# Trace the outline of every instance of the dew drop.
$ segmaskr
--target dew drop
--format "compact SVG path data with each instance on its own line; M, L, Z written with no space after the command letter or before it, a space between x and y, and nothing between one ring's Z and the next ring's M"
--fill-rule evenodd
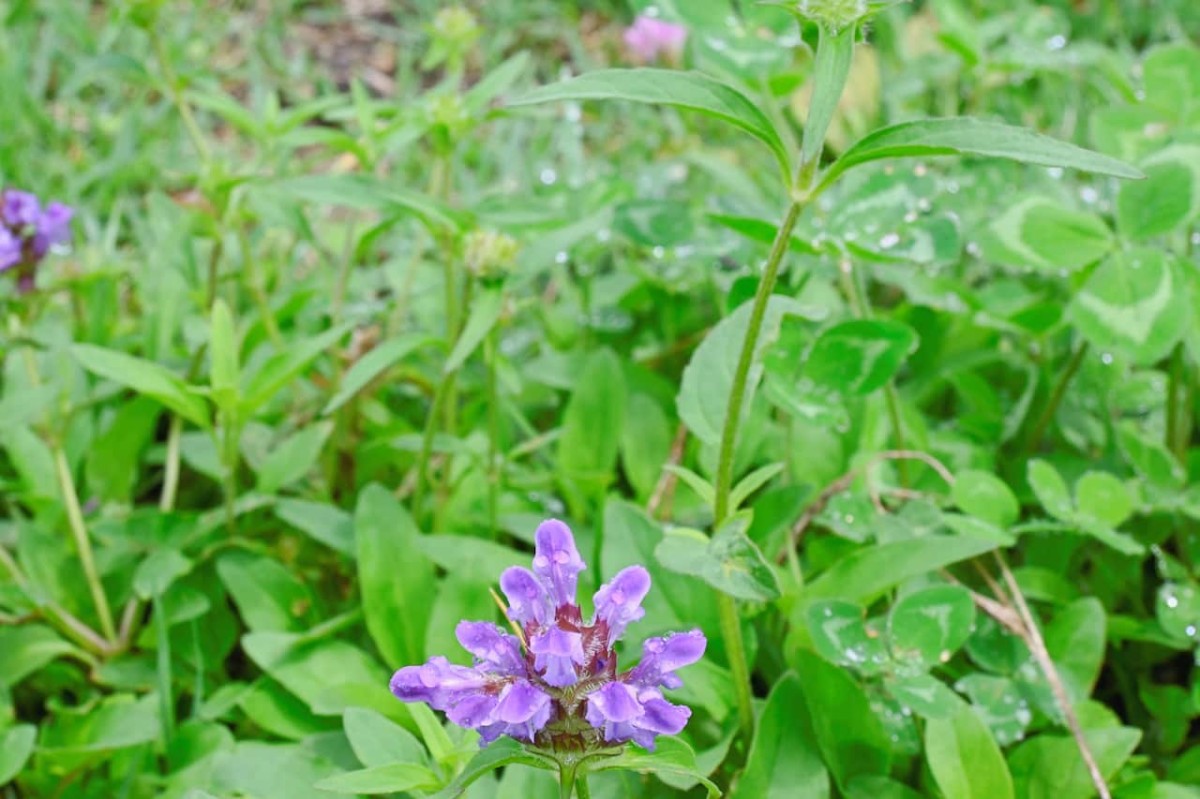
M541 170L540 176L540 181L545 185L553 185L557 179L557 172L552 168L547 167Z
M1061 179L1065 171L1060 167L1048 167L1047 172L1050 177L1054 179Z
M1049 38L1046 43L1047 50L1055 51L1063 49L1067 43L1066 37L1060 34L1058 34Z
M559 251L555 256L555 262L559 264L563 264L567 262L568 258L568 254L564 251Z
M900 239L899 234L892 232L884 235L879 242L879 246L883 249L889 249L895 246L899 243Z
M665 254L665 248L661 246L655 246L652 250L652 254L654 258L658 259L662 259Z
M1114 356L1110 352L1105 352L1100 355L1101 361L1104 365L1111 365L1114 360Z

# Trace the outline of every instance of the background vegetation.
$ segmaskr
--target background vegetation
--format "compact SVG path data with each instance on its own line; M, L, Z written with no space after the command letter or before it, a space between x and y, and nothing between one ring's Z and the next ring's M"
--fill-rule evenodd
M1200 7L1190 0L937 0L889 7L863 28L819 160L825 166L882 124L965 114L1033 129L1139 166L1144 181L977 157L880 161L855 168L803 210L783 249L744 408L733 416L732 482L720 486L721 447L738 353L788 193L768 148L722 120L661 105L580 102L517 105L536 85L635 61L621 33L646 3L494 0L447 14L436 1L111 2L0 1L0 183L74 206L74 245L42 262L31 294L0 272L0 762L0 797L309 797L340 793L455 794L455 778L478 751L474 737L387 693L390 671L440 653L465 661L452 633L459 618L501 619L488 590L504 566L525 562L535 524L552 515L572 524L589 565L581 596L625 564L645 563L656 583L626 651L669 629L703 628L711 645L674 697L694 709L688 729L637 770L595 774L594 797L703 795L702 774L736 797L1015 797L1171 799L1200 796L1200 500L1195 429L1200 330ZM767 4L663 0L654 10L689 29L686 49L657 66L701 70L752 98L788 155L799 149L813 96L817 26ZM557 797L552 775L515 765L473 783L474 797Z

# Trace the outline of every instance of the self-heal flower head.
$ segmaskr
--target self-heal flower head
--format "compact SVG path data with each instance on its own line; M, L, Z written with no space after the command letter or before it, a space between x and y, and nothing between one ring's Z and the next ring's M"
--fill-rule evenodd
M677 58L682 51L688 35L687 29L680 25L649 16L642 15L637 17L632 25L624 33L624 41L631 54L638 60L645 63L653 62L661 56Z
M402 701L421 701L445 713L455 724L478 730L482 746L506 735L549 752L587 752L631 741L652 750L657 735L680 733L692 713L687 707L668 702L661 692L683 684L675 671L702 658L707 643L699 629L646 640L640 664L619 674L614 646L629 624L645 616L642 603L651 588L650 572L638 565L626 567L594 594L595 615L586 624L576 599L578 576L586 568L569 527L558 520L548 520L537 528L532 571L515 565L500 575L500 586L509 602L505 610L518 635L511 635L490 622L461 621L455 631L460 644L475 657L473 666L453 665L444 657L433 657L424 665L403 667L392 677L391 690Z
M67 243L70 238L70 224L73 214L72 208L57 202L50 202L44 208L36 195L15 189L0 190L0 272L13 268L17 276L17 289L20 294L30 291L34 288L36 267L53 246Z

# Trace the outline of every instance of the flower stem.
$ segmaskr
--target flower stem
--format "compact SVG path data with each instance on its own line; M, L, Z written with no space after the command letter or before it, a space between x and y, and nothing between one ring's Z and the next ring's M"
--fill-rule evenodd
M497 381L497 358L496 333L494 329L488 333L484 343L484 351L486 375L488 438L488 456L486 474L488 489L488 513L490 533L493 539L499 539L499 530L498 526L500 483L502 476L502 470L499 465L499 411Z
M116 631L108 601L98 572L79 501L78 495L62 445L56 441L53 445L53 457L57 476L74 542L97 613L103 635L110 641L116 641Z
M560 799L571 799L575 794L575 788L577 780L577 761L560 762L560 788L559 793Z
M717 592L717 605L721 634L725 645L735 693L740 733L747 741L752 734L754 725L753 698L751 684L751 675L735 601L733 597L723 592Z
M806 200L797 199L790 204L778 230L753 302L750 319L737 364L721 435L714 503L714 529L724 522L727 514L732 484L736 438L750 370L765 317L766 308L774 287L794 227L801 212L807 204Z
M586 773L580 773L577 778L576 785L576 795L577 799L591 799L590 789L588 785Z

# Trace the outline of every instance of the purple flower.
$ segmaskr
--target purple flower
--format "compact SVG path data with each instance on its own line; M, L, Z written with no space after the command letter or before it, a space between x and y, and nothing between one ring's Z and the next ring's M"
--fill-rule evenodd
M33 290L37 265L53 245L65 243L70 240L70 222L73 215L72 208L57 202L51 202L43 209L39 199L31 193L13 189L0 190L0 272L16 267L18 294Z
M643 15L636 18L632 26L625 30L624 41L631 54L638 60L645 63L654 62L661 54L675 59L682 51L688 35L687 29L680 25Z
M424 665L403 667L392 677L391 690L401 701L421 701L445 713L455 724L478 730L482 746L506 735L551 751L581 752L631 741L652 750L656 735L680 733L692 712L686 707L667 702L661 690L682 685L675 671L700 659L707 643L699 629L645 641L642 660L633 670L618 674L614 646L628 625L646 615L641 605L652 583L647 569L636 565L624 569L594 594L595 616L585 625L576 598L578 577L585 567L569 527L557 520L548 520L536 530L533 571L514 566L503 571L499 583L509 602L506 612L519 635L513 636L490 622L461 621L455 631L460 644L476 659L471 667L454 665L443 657L433 657Z

